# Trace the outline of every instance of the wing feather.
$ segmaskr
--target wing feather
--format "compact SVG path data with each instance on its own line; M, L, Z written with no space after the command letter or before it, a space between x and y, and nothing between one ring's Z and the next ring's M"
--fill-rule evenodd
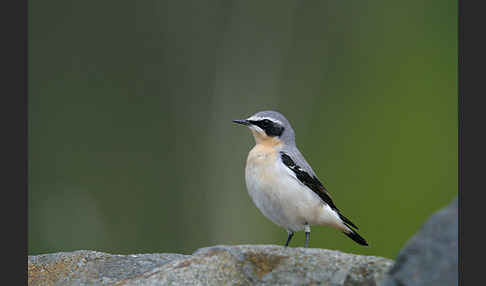
M336 211L345 224L348 224L354 228L359 229L351 221L342 215L341 215L339 210L334 203L330 197L329 193L313 172L309 172L294 162L294 160L285 152L281 151L280 153L282 162L293 172L299 181L305 185L320 197L325 203L331 207L331 209Z

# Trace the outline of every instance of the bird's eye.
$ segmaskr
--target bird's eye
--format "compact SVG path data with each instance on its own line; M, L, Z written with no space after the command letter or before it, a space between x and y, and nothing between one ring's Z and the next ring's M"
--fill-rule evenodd
M263 124L267 126L271 124L271 121L267 119L264 119L262 122Z

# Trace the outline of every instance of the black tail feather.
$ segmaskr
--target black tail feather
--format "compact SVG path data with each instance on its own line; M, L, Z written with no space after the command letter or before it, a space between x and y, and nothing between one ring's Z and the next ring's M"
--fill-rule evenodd
M354 241L359 244L362 245L368 246L368 244L364 238L362 237L356 232L350 229L351 230L347 233L348 232L342 232Z
M351 226L356 229L358 230L359 228L355 225L348 219L342 215L342 214L338 212L340 218L348 227Z

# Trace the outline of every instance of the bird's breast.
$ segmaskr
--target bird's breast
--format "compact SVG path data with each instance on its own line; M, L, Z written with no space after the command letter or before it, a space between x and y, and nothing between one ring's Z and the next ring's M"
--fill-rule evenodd
M279 161L279 153L276 149L258 145L250 151L247 161L245 176L248 192L253 201L259 210L268 218L275 223L287 229L299 229L303 223L295 216L295 207L291 199L292 193L297 190L294 184L285 173L282 172Z
M257 145L249 152L245 172L245 176L248 192L252 199L259 209L265 209L271 207L269 204L274 201L277 196L278 196L276 186L277 175L275 171L275 167L278 157L278 151L272 148L262 145Z
M246 176L247 184L249 183L251 185L258 184L258 188L262 188L266 185L271 185L275 180L277 176L275 167L278 159L278 151L274 148L269 147L262 145L256 145L249 153L247 160L246 169Z

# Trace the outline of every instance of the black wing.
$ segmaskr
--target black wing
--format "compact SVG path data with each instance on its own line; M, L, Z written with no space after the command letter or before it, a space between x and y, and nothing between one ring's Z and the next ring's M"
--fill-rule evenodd
M289 169L293 171L299 181L301 182L309 188L315 193L327 204L331 207L331 209L336 211L344 223L348 224L357 229L359 228L354 225L351 221L342 215L341 215L339 210L333 202L327 190L326 189L316 176L312 176L307 172L295 163L290 156L283 152L280 152L282 161Z

